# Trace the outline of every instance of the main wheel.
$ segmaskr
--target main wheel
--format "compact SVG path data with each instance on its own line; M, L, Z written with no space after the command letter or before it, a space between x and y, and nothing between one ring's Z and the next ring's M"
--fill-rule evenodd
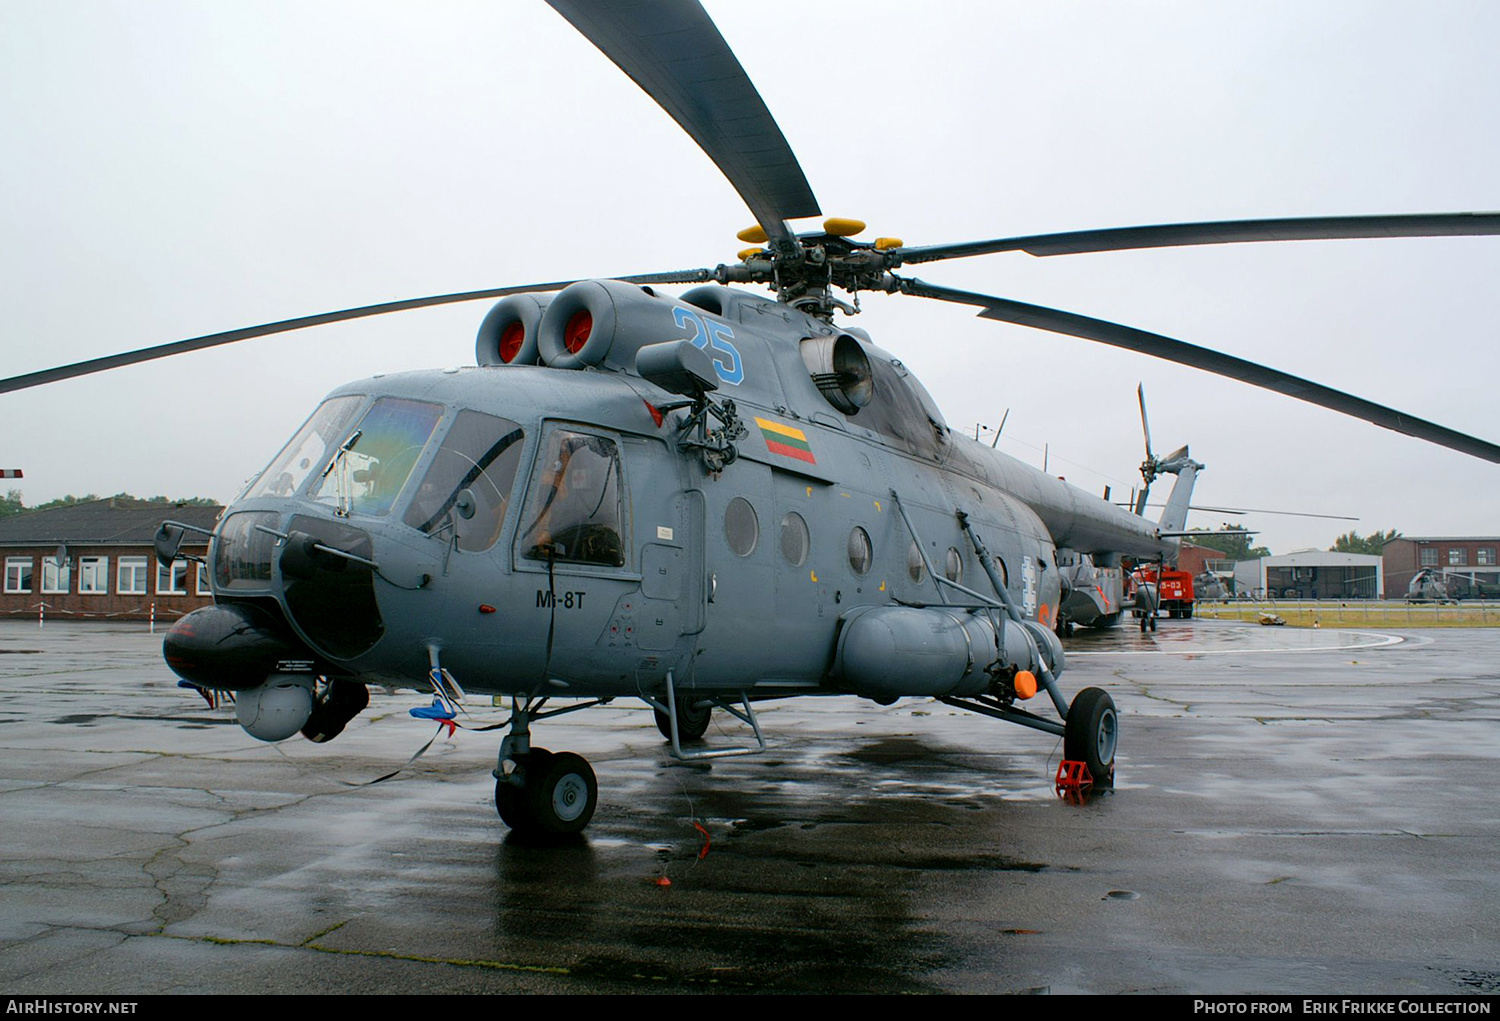
M524 785L518 785L496 778L495 801L498 814L511 829L523 832L534 832L537 828L533 806L534 799L527 796L538 772L544 771L554 754L545 749L535 748L517 760L517 764L523 770L522 777Z
M695 706L696 698L679 696L676 700L676 710L680 741L699 740L706 732L711 721L712 705ZM669 716L660 710L654 710L655 722L662 735L670 741L671 735L671 725Z
M567 752L554 754L538 771L528 774L525 794L531 803L537 831L553 835L576 834L585 828L591 819L597 804L597 782L593 770L582 756Z
M1069 760L1082 761L1086 764L1096 786L1113 786L1115 752L1118 739L1118 715L1111 697L1104 689L1090 687L1080 691L1072 702L1065 722L1064 755Z

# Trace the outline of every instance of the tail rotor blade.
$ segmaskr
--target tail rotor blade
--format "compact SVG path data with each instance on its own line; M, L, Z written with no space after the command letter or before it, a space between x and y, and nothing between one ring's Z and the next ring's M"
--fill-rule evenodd
M1007 408L1002 417L1002 420L998 428L996 429L994 438L992 440L992 448L997 448L998 441L1008 419L1010 408Z
M1153 460L1151 440L1142 384L1138 383L1138 399L1145 444L1145 455L1148 462Z

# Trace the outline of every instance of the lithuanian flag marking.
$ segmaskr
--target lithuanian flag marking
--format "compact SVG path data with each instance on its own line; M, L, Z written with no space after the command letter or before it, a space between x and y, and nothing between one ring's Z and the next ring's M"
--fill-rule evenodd
M755 421L761 431L769 452L799 460L808 463L817 464L805 434L799 429L773 421L755 417Z

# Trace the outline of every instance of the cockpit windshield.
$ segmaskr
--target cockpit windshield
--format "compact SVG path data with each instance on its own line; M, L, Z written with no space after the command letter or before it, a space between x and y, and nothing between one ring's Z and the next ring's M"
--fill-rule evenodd
M326 399L246 492L246 497L289 496L298 490L310 474L323 471L330 461L334 447L346 434L350 421L364 398L356 394Z
M388 512L405 485L444 412L441 405L401 398L385 397L377 400L325 464L307 492L307 498L332 505L343 514L383 515Z
M427 469L403 518L407 524L431 535L451 526L457 549L479 553L493 546L504 524L521 455L524 432L516 422L466 409L460 411Z

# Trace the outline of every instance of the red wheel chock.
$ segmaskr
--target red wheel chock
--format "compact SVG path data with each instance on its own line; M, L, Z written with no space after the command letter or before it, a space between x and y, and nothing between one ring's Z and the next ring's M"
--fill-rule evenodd
M1070 793L1077 793L1093 786L1093 779L1085 761L1064 759L1060 761L1055 778L1056 793L1060 796Z

